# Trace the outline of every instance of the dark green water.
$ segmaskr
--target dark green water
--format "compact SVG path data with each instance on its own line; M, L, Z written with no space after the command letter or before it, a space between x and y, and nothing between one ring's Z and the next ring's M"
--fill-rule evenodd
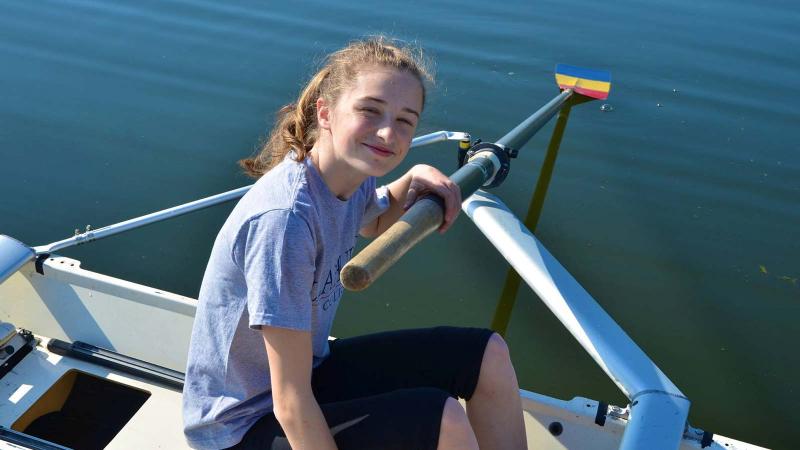
M35 246L66 237L87 224L97 227L247 184L234 162L254 150L279 106L293 99L318 57L355 37L379 31L420 42L437 61L438 85L430 98L420 133L443 129L467 131L486 140L496 139L558 92L552 80L552 67L559 62L611 70L613 112L600 112L600 103L589 103L573 110L537 235L693 402L690 423L715 432L773 448L797 448L800 320L800 166L797 141L800 7L794 2L691 1L643 2L483 2L471 0L458 2L322 2L310 3L178 1L96 2L1 2L0 9L0 231ZM446 236L428 239L371 289L342 303L334 332L340 337L395 328L447 324L488 326L507 266L464 216ZM64 252L86 268L195 297L214 236L232 206L226 205ZM527 290L518 297L508 337L522 387L561 398L579 395L624 405L626 401L540 302ZM515 162L509 180L496 192L520 215L524 215L549 136L549 127L532 140ZM449 173L454 169L455 144L415 149L400 169L425 161Z

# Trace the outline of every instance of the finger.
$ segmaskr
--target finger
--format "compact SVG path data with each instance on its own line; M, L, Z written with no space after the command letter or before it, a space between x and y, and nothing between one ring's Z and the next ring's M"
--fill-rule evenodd
M416 188L412 187L410 187L407 193L406 200L403 207L405 211L406 210L415 202L417 196L417 192Z
M461 195L460 188L455 183L450 180L446 184L447 189L445 197L444 197L446 206L445 215L445 220L440 228L440 232L444 233L452 224L456 219L461 209Z
M431 192L442 200L442 222L437 230L442 233L449 225L452 216L451 212L453 199L452 193L446 185L444 183L431 186Z
M461 197L460 188L456 184L449 180L448 179L449 206L448 210L450 222L454 221L458 214L461 208Z
M452 201L453 209L453 217L457 216L461 208L461 202L462 204L461 195L461 191L458 185L450 180L448 180L449 189L453 198L453 203Z

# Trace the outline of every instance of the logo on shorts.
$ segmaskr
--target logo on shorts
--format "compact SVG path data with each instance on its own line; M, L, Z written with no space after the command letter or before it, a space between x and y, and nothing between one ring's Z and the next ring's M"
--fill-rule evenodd
M365 419L370 415L368 414L345 422L330 428L331 434L333 437L338 433L359 423ZM273 450L284 449L290 449L289 443L287 438L283 437L276 437L273 442L272 448Z
M369 414L364 415L364 416L351 420L330 428L332 434L334 437L337 433L357 424L367 418Z

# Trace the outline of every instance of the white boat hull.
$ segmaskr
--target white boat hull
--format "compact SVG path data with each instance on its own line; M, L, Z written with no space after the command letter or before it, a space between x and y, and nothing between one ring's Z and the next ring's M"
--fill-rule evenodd
M82 341L177 371L184 371L190 333L195 311L195 300L82 269L78 261L61 257L52 257L42 262L42 274L37 272L35 263L31 262L0 285L0 320L31 331L41 338L41 343L0 381L0 427L20 428L26 413L63 375L75 370L148 392L149 397L106 448L124 450L188 448L183 438L181 415L181 394L179 390L120 371L76 359L55 354L47 350L46 343L51 338L69 342ZM600 414L604 425L597 424L599 402L579 397L564 401L521 389L529 449L618 449L627 423L624 409L612 407L608 414ZM720 436L715 436L708 449L729 450L762 448ZM680 449L701 449L702 432L689 429L680 444ZM0 440L0 450L18 448Z

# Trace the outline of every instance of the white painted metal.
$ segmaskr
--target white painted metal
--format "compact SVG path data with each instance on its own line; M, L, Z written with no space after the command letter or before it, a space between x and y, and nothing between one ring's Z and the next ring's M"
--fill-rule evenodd
M613 415L608 416L603 427L594 422L599 402L578 396L570 400L561 400L525 390L520 390L529 449L546 450L582 449L601 450L615 450L620 448L623 437L631 425L627 419ZM715 434L712 443L703 450L767 450L761 447ZM701 450L702 430L691 429L693 432L684 434L679 444L679 450ZM562 433L556 437L549 431L549 427L556 422L562 426ZM641 449L648 450L655 447L646 444Z
M69 238L58 241L45 245L34 247L35 254L48 254L71 246L78 245L107 237L150 224L175 217L219 204L241 197L250 189L250 185L166 209L93 230L87 231Z
M0 284L2 282L26 263L34 258L34 251L19 241L8 236L0 235Z
M465 132L439 131L416 137L412 141L411 148L427 145L448 140L470 140L470 135Z
M494 195L479 191L464 202L464 211L591 356L635 405L622 448L631 449L674 450L678 448L687 419L690 402L667 377L608 315L591 296L525 227L523 223Z
M690 403L687 398L668 394L663 391L646 391L635 394L631 399L629 423L619 449L663 449L678 448L686 426Z

